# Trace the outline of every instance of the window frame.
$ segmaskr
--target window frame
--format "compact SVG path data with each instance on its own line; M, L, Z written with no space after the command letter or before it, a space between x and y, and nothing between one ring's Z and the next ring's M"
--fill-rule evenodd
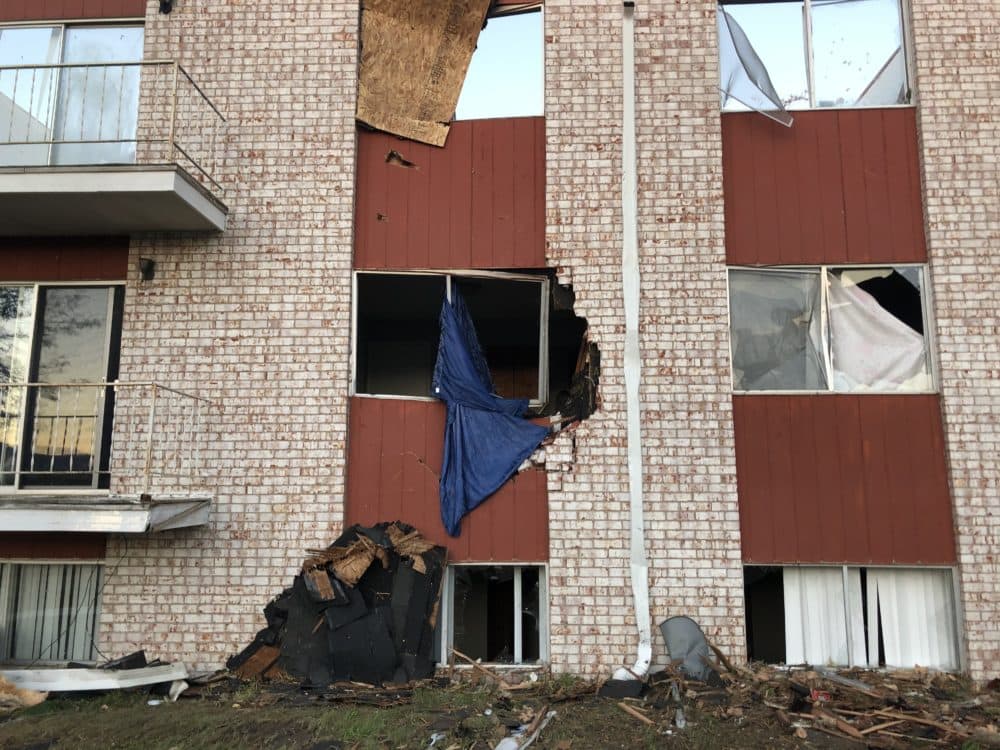
M903 48L904 78L908 94L908 101L904 103L870 105L846 104L827 106L816 105L815 62L814 58L812 10L813 0L718 0L718 10L725 10L727 6L733 6L753 4L780 4L793 1L803 3L803 15L802 28L806 78L809 98L808 106L789 109L789 113L814 111L868 109L913 108L917 103L917 96L914 84L915 61L913 52L914 44L911 24L909 3L905 0L896 0L898 17L900 26L900 41ZM721 114L755 111L739 101L743 109L727 109L725 105L720 106Z
M108 320L103 357L103 371L107 373L110 366L113 351L120 350L124 322L116 316L119 295L123 296L127 285L125 281L60 281L52 282L0 281L0 287L31 287L34 291L30 324L31 334L29 349L29 374L36 369L38 353L36 339L41 336L38 326L40 288L63 288L86 287L106 288L110 291L109 300ZM0 497L51 496L110 495L110 489L99 487L101 475L99 454L96 462L91 486L22 486L22 451L24 447L24 432L26 425L21 424L18 446L18 458L14 473L15 481L10 485L0 485ZM105 423L108 419L107 410L109 406L107 399L102 399L101 414L95 430L95 444L103 445ZM22 396L20 413L23 420L27 417L28 392L27 388ZM106 374L104 383L111 387L116 381L108 380ZM12 381L1 385L19 385ZM0 564L9 561L0 558ZM117 329L118 340L114 341ZM36 382L30 379L26 383ZM114 408L111 403L112 415Z
M442 582L437 633L440 656L437 666L446 667L451 664L451 655L454 644L454 580L456 568L480 568L515 567L514 590L514 640L515 650L513 662L482 662L494 669L515 669L544 666L550 662L550 604L548 574L548 563L536 562L464 562L447 564ZM523 608L521 571L525 568L532 568L538 570L539 592L539 657L537 661L523 662L523 619L517 616ZM455 663L456 668L472 668L469 664Z
M143 32L143 50L139 60L133 61L115 61L125 65L136 65L140 71L146 59L145 36L145 17L135 17L127 16L118 18L80 19L46 19L0 23L0 33L5 29L56 28L60 29L59 35L57 61L53 64L58 72L53 81L52 122L53 134L58 122L58 114L60 110L61 84L63 73L63 67L68 64L64 60L67 28L134 27L141 28ZM74 163L65 165L53 161L54 150L57 145L77 145L71 141L60 142L52 141L47 144L46 158L44 164L30 165L31 168L47 168L57 166L68 166ZM88 63L71 63L67 65L86 65ZM136 109L136 122L138 123L139 109ZM0 146L9 145L17 145L0 142ZM0 166L4 166L1 158Z
M361 275L418 276L445 277L446 296L450 299L452 278L480 278L538 283L540 287L538 381L536 396L529 399L529 405L534 408L542 407L548 400L548 359L550 280L547 275L500 271L457 269L404 269L400 270L386 269L371 270L356 269L352 274L351 334L349 363L350 371L349 397L406 400L428 402L435 402L440 400L432 396L417 396L394 394L367 393L358 391L358 325L360 312L359 308L358 279Z
M91 643L91 657L70 660L76 662L97 663L92 656L100 653L98 645L102 617L103 591L109 577L114 571L108 572L106 559L75 558L69 559L41 558L37 559L13 558L0 558L0 566L55 566L66 567L71 566L92 567L97 577L94 595L94 621ZM68 664L67 660L39 658L31 659L16 659L3 657L3 647L0 647L0 664L14 667L28 665L56 666ZM7 622L9 616L16 616L16 607L9 614L0 609L0 621ZM0 608L5 604L0 600ZM54 642L47 646L50 650Z
M882 564L867 562L837 563L749 563L743 562L744 574L747 568L777 568L783 571L791 569L841 569L844 592L848 589L847 582L849 571L909 570L916 571L949 571L950 577L952 602L956 640L955 646L958 658L955 673L964 672L967 668L965 625L961 593L961 582L957 565ZM883 669L887 667L853 663L852 648L853 643L850 630L851 612L849 597L845 596L843 603L845 621L848 625L846 632L846 641L848 645L848 665L833 665L840 668ZM748 654L750 646L748 629L745 635ZM744 623L748 616L744 613Z
M814 265L807 264L771 266L727 265L725 273L727 318L728 323L729 375L731 393L735 396L752 395L776 395L780 396L797 395L930 395L940 393L940 382L936 340L933 324L935 318L928 264L911 262L901 263L888 262L884 263L837 263ZM833 385L832 377L830 335L828 321L829 314L827 285L824 280L831 269L868 269L901 268L917 268L921 277L921 307L925 353L930 387L926 389L902 390L886 390L873 387L853 390L836 390ZM732 312L730 280L732 271L771 272L775 273L816 271L820 276L821 312L821 322L824 350L823 354L829 385L827 389L774 389L768 390L738 389L735 382L732 325Z

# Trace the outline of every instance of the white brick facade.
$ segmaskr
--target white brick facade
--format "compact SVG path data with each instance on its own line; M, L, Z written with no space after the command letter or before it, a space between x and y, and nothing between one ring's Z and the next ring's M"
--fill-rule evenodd
M997 39L1000 34L1000 7L995 3L958 3L911 0L915 41L917 108L921 142L927 234L933 287L946 442L954 506L969 670L975 678L994 678L1000 658L1000 370L1000 325L997 308L1000 291L1000 126L995 93L1000 87L1000 62Z
M146 26L145 59L179 59L228 118L228 147L223 176L230 213L228 231L218 235L133 238L122 345L122 380L153 380L206 395L222 408L206 462L214 469L215 500L210 526L152 537L115 538L108 549L108 582L103 598L101 650L114 655L140 647L199 666L214 667L241 648L262 624L261 606L289 581L306 547L327 544L342 525L349 341L358 7L350 2L240 3L185 0L168 17L157 13L158 2L150 0ZM139 256L157 260L156 280L139 284L135 267Z

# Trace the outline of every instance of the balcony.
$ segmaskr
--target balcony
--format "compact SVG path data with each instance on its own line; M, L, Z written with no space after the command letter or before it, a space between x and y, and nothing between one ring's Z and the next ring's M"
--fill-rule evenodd
M205 431L213 405L201 397L154 383L118 383L0 384L0 531L56 531L142 533L206 524L211 498L203 450L207 443Z
M184 68L172 61L148 61L129 63L65 63L0 67L0 223L6 235L104 235L154 231L224 231L228 211L219 179L219 154L223 146L225 119Z

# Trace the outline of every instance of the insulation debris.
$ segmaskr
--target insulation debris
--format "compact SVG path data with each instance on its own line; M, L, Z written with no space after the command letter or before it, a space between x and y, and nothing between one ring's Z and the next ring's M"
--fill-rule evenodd
M5 712L37 705L43 702L49 693L19 688L0 676L0 715Z
M491 0L365 0L362 5L361 42L357 119L374 128L436 146L444 145L471 58Z
M326 550L312 550L291 585L263 608L268 627L259 632L252 643L226 663L235 675L245 679L288 677L316 686L326 686L338 681L352 681L374 685L401 684L433 675L433 633L447 551L425 540L418 531L399 521L370 527L352 526Z

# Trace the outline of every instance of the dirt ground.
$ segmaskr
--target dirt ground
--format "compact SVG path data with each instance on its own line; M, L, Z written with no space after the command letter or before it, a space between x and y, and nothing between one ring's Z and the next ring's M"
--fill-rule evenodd
M923 692L905 683L898 702L888 703L839 685L805 699L789 690L783 675L748 671L741 680L729 679L723 689L679 683L684 728L677 727L677 703L668 681L652 686L642 698L624 701L596 696L594 685L566 679L542 680L525 690L506 691L489 684L454 683L445 678L394 691L347 685L314 692L289 684L242 683L233 678L189 690L175 703L148 704L161 698L146 691L52 697L37 706L0 715L0 748L7 750L55 750L85 748L132 748L147 750L255 748L309 750L415 749L433 747L439 750L491 750L510 730L552 710L557 712L531 747L552 750L597 750L605 748L765 748L950 747L973 750L995 747L995 724L1000 718L995 692L982 692L954 677L937 687L933 677L914 682ZM889 729L876 730L894 719L876 714L883 706L912 712L915 723L896 721ZM835 715L847 718L848 732L866 731L862 739L845 737L834 722L822 717ZM815 700L826 707L811 715L808 704ZM641 718L621 707L622 702L634 710ZM809 676L795 681L807 685Z

